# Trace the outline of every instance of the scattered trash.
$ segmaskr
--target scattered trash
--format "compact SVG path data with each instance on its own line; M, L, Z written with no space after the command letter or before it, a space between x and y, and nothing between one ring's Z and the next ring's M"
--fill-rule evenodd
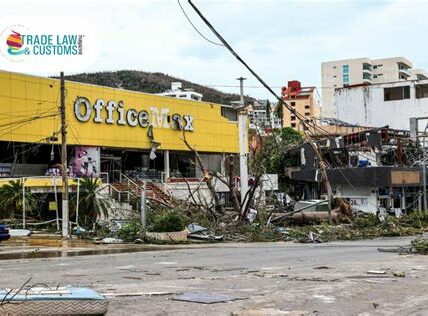
M288 277L288 275L283 273L269 273L264 272L260 273L254 273L254 275L259 277L274 278L284 278Z
M314 269L333 269L333 268L326 266L319 266L317 267L312 268Z
M172 298L173 300L182 301L183 301L206 304L221 303L233 301L238 300L246 299L248 298L238 297L234 297L226 295L220 294L212 294L204 292L190 292L188 293L184 293L180 295L178 295Z
M103 293L102 295L106 297L123 297L142 296L158 296L173 295L178 293L170 292L128 292L126 293Z
M386 271L382 270L370 270L366 272L368 273L367 274L383 275L386 274Z
M126 279L139 280L143 280L143 278L141 277L127 276L122 277Z
M323 241L319 238L319 234L313 233L312 231L308 233L307 240L308 243L322 243Z
M313 295L314 298L322 300L325 303L332 303L336 301L335 297L322 295Z
M384 283L379 281L368 279L363 279L364 282L371 283L380 284L384 284Z
M11 237L26 237L30 235L31 235L31 231L27 229L9 229L9 233Z
M218 241L223 239L223 235L216 236L215 234L204 227L194 223L190 224L189 224L187 228L189 233L187 237L190 239L196 240L213 241Z
M161 273L157 272L146 272L146 275L152 276L161 275Z
M118 238L107 237L105 238L104 238L99 241L94 241L94 243L99 244L120 244L125 242L123 240Z
M252 208L250 208L247 215L247 221L248 219L249 223L253 223L256 217L257 217L257 212L258 214L257 210L256 210Z
M369 275L371 276L363 275L359 275L355 276L349 276L345 278L352 279L368 279L366 278L375 279L384 279L393 278L392 276L384 275Z
M207 231L207 228L204 227L194 223L190 224L189 224L187 228L189 232L189 233L194 234L192 233L197 233Z
M398 272L393 272L393 275L397 277L405 277L405 273L401 271L396 271Z
M400 247L382 248L378 248L378 251L381 252L386 252L402 254L408 254L412 252L412 250L410 246L400 246Z
M236 312L231 312L231 316L278 316L282 315L293 316L302 316L309 315L311 314L307 311L288 311L270 308L264 308L260 309L248 309Z

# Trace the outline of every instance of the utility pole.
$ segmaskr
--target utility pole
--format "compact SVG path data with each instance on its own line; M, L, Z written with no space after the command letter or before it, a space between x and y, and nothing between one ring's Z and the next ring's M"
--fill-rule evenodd
M248 143L248 133L247 112L245 109L244 97L243 88L243 83L246 78L241 77L236 79L240 81L240 104L238 112L239 143L240 157L240 180L241 188L240 186L241 200L242 210L246 210L246 206L244 203L246 195L248 191L248 163L247 159Z
M64 240L69 238L69 215L68 192L68 186L67 163L67 141L66 137L67 131L66 120L65 97L65 89L64 74L62 71L60 74L60 99L61 129L61 153L62 175L62 236Z

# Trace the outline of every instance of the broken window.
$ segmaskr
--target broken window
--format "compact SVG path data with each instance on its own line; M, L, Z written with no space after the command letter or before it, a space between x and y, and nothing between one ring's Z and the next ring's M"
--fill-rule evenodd
M428 98L428 84L424 84L422 85L416 85L416 98Z
M384 88L384 101L392 101L397 100L410 99L410 87L408 86L402 86L400 87Z
M290 120L293 121L295 121L296 117L294 116L290 116Z
M237 111L232 108L222 106L221 109L221 115L226 118L230 121L233 122L237 122L238 120L238 116Z
M296 127L296 123L291 123L291 127L294 128Z

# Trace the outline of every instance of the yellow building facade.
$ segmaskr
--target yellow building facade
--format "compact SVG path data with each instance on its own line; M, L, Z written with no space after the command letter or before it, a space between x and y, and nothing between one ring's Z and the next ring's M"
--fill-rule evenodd
M239 152L238 124L235 113L230 107L212 103L168 97L101 86L65 81L68 163L70 176L97 176L101 173L111 174L121 172L136 178L157 177L169 178L198 177L202 174L190 163L195 158L183 141L183 132L189 144L199 152L207 167L219 171L223 169L224 154L234 154ZM60 80L23 74L0 71L0 177L50 176L59 174L59 146L61 142L60 123Z
M238 130L237 123L229 120L221 115L221 105L210 103L172 98L125 90L66 81L66 113L68 128L67 143L71 145L80 145L106 147L141 149L151 149L151 141L147 134L150 126L153 126L153 141L159 143L159 150L188 150L182 140L182 132L178 127L178 123L184 127L187 140L200 152L231 153L238 153ZM58 108L60 103L60 80L22 74L0 71L0 141L36 143L55 135L57 139L56 142L60 142L60 120ZM89 102L88 107L82 100ZM106 110L108 105L112 110ZM187 129L185 124L190 124Z

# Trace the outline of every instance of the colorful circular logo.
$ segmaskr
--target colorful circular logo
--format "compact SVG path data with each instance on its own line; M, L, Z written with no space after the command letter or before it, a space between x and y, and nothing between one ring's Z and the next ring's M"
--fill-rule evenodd
M26 26L19 24L13 24L3 29L0 33L0 56L4 57L7 61L12 62L23 62L28 58L26 57L30 52L28 46L25 40L25 34L28 34L30 32Z
M12 30L12 34L10 34L7 38L6 42L9 48L8 49L8 53L12 55L19 55L25 53L25 49L21 49L23 45L21 34Z

